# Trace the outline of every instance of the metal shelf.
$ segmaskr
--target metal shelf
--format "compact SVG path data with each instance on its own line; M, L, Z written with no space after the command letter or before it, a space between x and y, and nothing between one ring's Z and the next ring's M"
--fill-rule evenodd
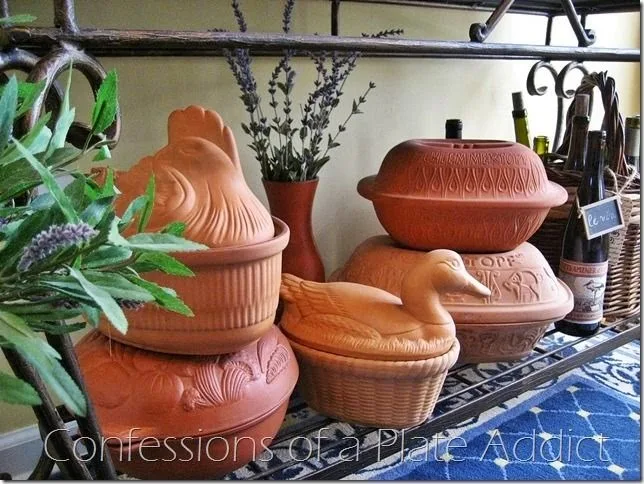
M490 11L496 9L500 4L502 0L341 0L345 2L368 3L428 7L451 8L484 11ZM578 14L582 15L639 11L641 7L638 0L573 0L572 2ZM531 14L551 16L566 15L560 0L516 0L510 8L508 12L513 13Z
M342 424L345 433L363 442L359 451L360 457L358 461L339 460L323 466L318 462L298 462L295 458L267 464L259 459L229 476L234 479L244 478L256 480L282 478L278 473L294 465L307 467L302 478L320 480L340 479L396 453L403 452L404 456L418 446L419 437L430 439L434 435L536 387L640 337L641 329L638 315L606 325L594 336L582 338L564 336L554 330L548 331L530 356L520 361L500 364L498 371L483 379L476 377L478 366L471 364L461 365L450 370L433 416L422 425L403 431L388 430L379 436L385 439L373 443L378 434L377 429ZM336 421L316 414L311 418L293 428L284 426L271 445L271 450L283 447L295 437L309 436L314 443L320 429L331 427ZM348 444L340 439L323 439L319 450L315 449L314 455L325 456ZM298 397L293 397L287 415L306 411L306 404Z

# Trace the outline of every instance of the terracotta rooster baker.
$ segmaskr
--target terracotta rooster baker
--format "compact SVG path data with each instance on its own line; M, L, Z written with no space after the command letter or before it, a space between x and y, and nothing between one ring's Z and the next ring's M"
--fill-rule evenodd
M400 298L380 289L352 283L316 283L302 280L289 274L283 274L280 294L287 305L280 325L292 344L301 366L301 390L308 403L315 409L340 419L367 425L394 427L406 427L423 422L432 411L448 369L455 363L459 352L453 319L440 303L439 295L447 293L463 293L485 297L490 295L490 290L467 273L460 255L450 250L435 250L428 253L404 278Z

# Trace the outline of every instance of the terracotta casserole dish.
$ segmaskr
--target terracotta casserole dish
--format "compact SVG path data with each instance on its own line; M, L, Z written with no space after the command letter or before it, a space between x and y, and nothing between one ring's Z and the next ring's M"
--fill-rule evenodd
M513 361L528 355L551 323L562 318L573 308L573 296L568 287L555 276L542 254L533 246L526 242L510 252L491 254L461 254L467 271L493 292L489 298L479 298L463 294L455 295L447 294L441 296L442 305L453 317L456 327L456 335L461 345L460 362L474 362ZM402 248L388 236L376 236L368 239L357 247L345 266L332 274L329 280L352 282L378 287L396 295L400 294L402 280L407 272L421 260L425 252Z
M288 341L274 325L262 338L233 354L217 356L174 356L136 349L113 341L97 332L90 333L77 344L76 349L89 395L95 407L99 423L116 468L130 476L145 479L217 479L257 458L271 442L282 423L290 397L298 377L298 367Z
M566 203L567 195L565 189L549 181L540 158L527 147L512 142L485 140L449 140L413 139L397 145L387 153L377 175L364 178L358 183L358 193L373 202L378 219L393 239L410 248L428 250L446 247L462 252L499 252L511 250L529 238L541 225L550 208Z

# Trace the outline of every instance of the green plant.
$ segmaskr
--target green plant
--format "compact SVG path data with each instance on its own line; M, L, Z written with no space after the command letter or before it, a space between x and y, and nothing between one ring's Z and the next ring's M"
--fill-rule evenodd
M171 274L185 276L193 275L190 269L172 257L167 252L199 250L205 246L182 239L183 225L175 222L159 233L144 233L152 209L155 187L152 177L144 194L135 199L120 218L114 213L113 203L118 193L111 170L102 184L70 167L75 162L90 153L96 153L94 160L100 160L110 156L104 131L113 123L117 112L117 77L115 72L108 73L98 92L91 119L91 132L84 147L80 149L66 143L68 131L75 117L75 110L69 106L71 67L66 92L55 122L50 123L51 114L47 113L25 134L18 139L14 135L14 126L31 107L44 85L19 82L13 77L1 88L0 117L0 346L15 350L35 368L52 391L76 414L85 414L86 402L83 394L59 362L61 356L38 334L44 332L72 332L88 324L96 326L102 313L121 334L127 332L127 321L123 309L152 303L184 315L193 314L171 289L161 287L141 277L144 272L158 270ZM10 403L35 405L41 402L36 391L27 383L9 374L0 372L0 399ZM56 179L62 173L74 178L65 188L61 188ZM128 237L122 236L123 230L135 224L138 232ZM47 192L34 197L32 191L41 184ZM85 322L59 323L81 317ZM21 206L15 202L19 199L28 201Z

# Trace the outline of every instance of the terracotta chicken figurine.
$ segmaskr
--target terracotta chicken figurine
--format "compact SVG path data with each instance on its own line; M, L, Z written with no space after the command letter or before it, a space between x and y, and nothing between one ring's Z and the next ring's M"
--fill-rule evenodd
M154 206L147 230L151 232L160 230L171 222L180 221L186 224L185 236L189 239L214 247L224 247L248 245L268 240L274 235L274 226L268 211L255 196L245 182L234 137L229 127L225 125L218 113L194 105L185 109L174 111L168 121L168 145L153 155L145 157L127 171L116 173L116 183L122 194L115 202L117 213L122 214L133 199L142 194L152 173L155 177L156 191Z
M428 252L419 264L408 272L403 280L400 298L377 288L346 282L317 283L303 280L290 274L283 274L280 295L286 303L281 325L288 337L296 342L315 341L317 349L333 353L360 358L376 358L380 360L416 360L430 358L444 354L449 350L455 340L455 329L453 319L440 303L439 296L444 293L463 293L485 297L490 296L490 291L466 271L460 255L453 251L441 249Z

